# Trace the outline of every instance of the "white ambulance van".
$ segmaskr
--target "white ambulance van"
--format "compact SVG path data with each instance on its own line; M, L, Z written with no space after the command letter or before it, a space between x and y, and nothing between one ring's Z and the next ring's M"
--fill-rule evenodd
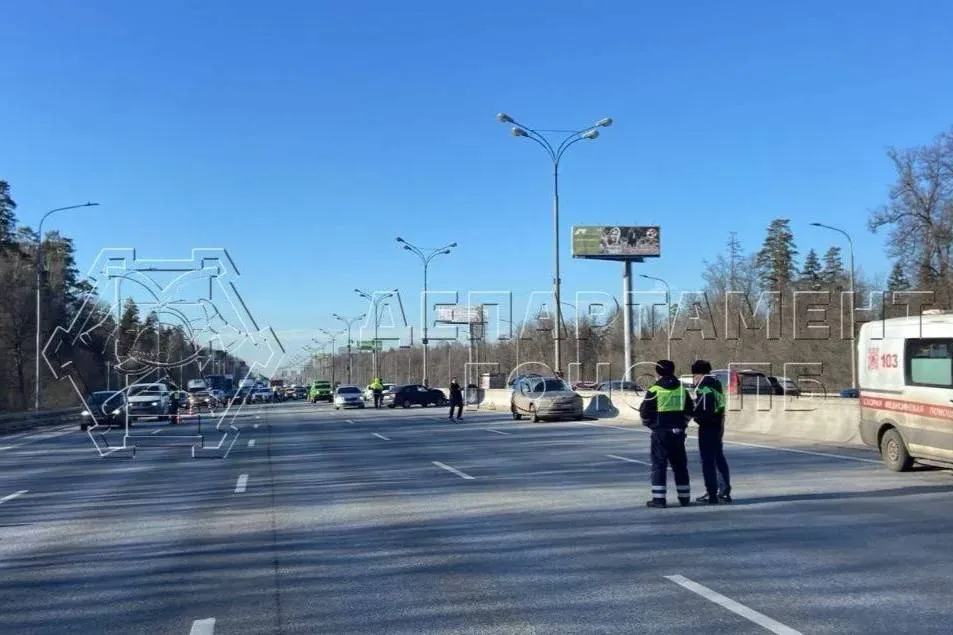
M860 434L865 444L878 448L886 465L893 471L907 471L915 462L946 467L953 466L953 313L925 312L922 316L903 317L869 322L861 326L858 342L858 370L860 413Z

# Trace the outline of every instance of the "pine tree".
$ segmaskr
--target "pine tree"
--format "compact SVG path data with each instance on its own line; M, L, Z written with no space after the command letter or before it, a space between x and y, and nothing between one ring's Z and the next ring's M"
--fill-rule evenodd
M821 274L821 278L826 286L832 288L845 286L844 284L847 274L844 268L840 247L832 246L825 253L823 259L823 268Z
M9 183L0 179L0 248L9 246L14 240L14 236L16 221L15 210L17 206L11 197Z
M811 248L806 255L800 274L800 282L806 287L812 290L817 290L821 288L822 274L822 268L821 263L815 250Z
M887 289L889 292L902 291L910 289L910 283L906 276L906 275L901 264L898 260L893 266L887 282Z
M762 285L768 288L781 290L791 285L795 272L795 258L797 254L793 233L790 228L790 220L781 218L772 220L767 230L767 235L761 249L756 256L756 262Z
M119 361L122 362L130 355L139 335L140 325L140 319L138 307L133 299L129 298L125 302L122 314L119 323L118 345Z

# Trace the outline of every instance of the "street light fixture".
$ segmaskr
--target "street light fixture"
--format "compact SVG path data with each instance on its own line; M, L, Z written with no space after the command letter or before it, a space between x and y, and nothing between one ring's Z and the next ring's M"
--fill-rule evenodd
M506 113L497 113L497 119L500 123L513 124L512 132L513 136L529 138L542 147L550 158L553 165L553 219L554 237L553 242L554 264L553 280L554 296L553 303L556 309L554 339L555 372L561 375L561 334L560 330L562 325L560 291L559 212L559 163L569 147L582 140L595 140L599 135L598 128L609 127L613 123L611 118L603 118L590 127L581 130L571 131L555 146L541 133L550 131L540 131L521 124Z
M374 315L374 336L372 352L372 361L374 378L379 377L378 355L379 335L378 331L379 327L380 311L379 312L381 302L392 297L398 293L398 289L394 289L380 294L376 292L372 294L356 288L355 292L362 297L369 301Z
M452 249L457 247L457 243L453 242L442 247L434 249L421 248L409 243L401 237L397 237L396 241L403 245L404 249L418 256L423 264L424 275L423 284L423 305L421 313L423 355L422 384L429 387L428 366L428 304L427 300L428 286L428 271L430 263L436 256L450 254Z
M347 335L348 374L348 384L352 384L352 346L351 331L353 324L366 318L366 314L363 314L357 317L351 318L345 318L336 313L331 316L341 321L346 325Z
M331 383L334 387L335 377L335 358L337 349L336 344L337 336L343 334L344 331L332 332L322 328L318 328L317 330L325 335L329 338L331 347L330 366ZM313 341L317 342L319 341L313 338Z
M672 360L671 343L671 337L672 333L671 324L672 319L671 304L671 293L669 285L666 281L660 278L644 274L640 274L640 277L662 283L666 289L666 300L667 314L666 323L668 332L667 337L667 359ZM653 329L654 327L654 312L653 314Z
M855 391L857 388L857 360L854 322L855 316L854 258L854 254L853 245L851 237L845 230L817 222L811 222L810 226L820 227L841 233L848 240L850 265L849 274L849 288L851 299L851 359L852 387Z
M42 264L43 222L51 215L58 212L83 208L99 206L99 203L87 202L88 203L56 208L45 213L41 219L38 227L36 251L36 308L35 363L35 398L34 409L38 411L40 407L40 348L41 326L41 310Z

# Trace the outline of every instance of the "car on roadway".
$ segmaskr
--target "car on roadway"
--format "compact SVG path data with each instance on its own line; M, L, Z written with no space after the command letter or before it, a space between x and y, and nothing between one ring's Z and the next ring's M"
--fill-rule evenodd
M195 390L189 394L189 409L194 411L206 409L210 410L216 406L218 402L212 391L204 390Z
M319 401L327 401L330 403L333 399L333 389L329 381L316 381L311 384L308 395L308 398L311 403L316 403Z
M768 376L769 381L775 389L775 395L781 395L794 396L796 397L801 395L801 390L795 381L790 378L783 376Z
M296 386L293 391L293 398L297 400L302 400L307 398L308 390L305 386Z
M445 393L441 390L417 384L408 384L406 385L394 386L391 390L385 391L383 395L383 404L390 408L402 407L407 408L417 405L424 407L437 406L443 406L449 403Z
M352 407L359 408L366 408L360 387L355 385L341 385L335 391L333 401L333 406L337 409Z
M251 392L249 397L246 401L246 403L272 403L274 400L274 395L272 389L269 387L262 385Z
M511 413L514 420L520 420L525 416L530 417L534 423L544 419L553 420L561 419L578 420L584 419L583 398L560 378L553 376L549 377L526 377L517 382L513 387L511 398Z
M88 427L97 425L110 427L123 425L125 421L126 398L122 391L96 391L86 397L84 410L80 414L81 418L80 429L86 431Z
M127 397L127 410L130 415L138 417L152 416L161 419L168 418L171 408L171 398L172 392L166 383L147 383L145 384L135 384L129 387Z

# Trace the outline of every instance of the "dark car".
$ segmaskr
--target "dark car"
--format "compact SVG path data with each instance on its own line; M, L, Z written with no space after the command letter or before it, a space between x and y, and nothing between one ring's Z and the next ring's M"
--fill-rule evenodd
M769 396L778 394L774 384L770 380L769 376L762 372L754 370L716 369L711 374L721 382L726 395L748 394Z
M790 378L782 376L768 376L768 378L775 390L776 395L800 396L801 390L799 386Z
M642 390L635 382L627 381L614 380L612 381L603 382L597 385L596 390L602 392L629 392L638 393Z
M296 386L293 391L293 398L298 400L302 400L307 398L308 391L307 387L303 386Z
M383 394L383 403L392 409L398 406L408 408L414 405L426 406L442 406L448 403L447 397L441 390L430 388L420 385L411 384L395 387Z
M109 426L120 426L124 424L127 404L124 393L117 391L99 391L91 394L85 400L86 408L81 413L80 429L85 430L92 425Z

